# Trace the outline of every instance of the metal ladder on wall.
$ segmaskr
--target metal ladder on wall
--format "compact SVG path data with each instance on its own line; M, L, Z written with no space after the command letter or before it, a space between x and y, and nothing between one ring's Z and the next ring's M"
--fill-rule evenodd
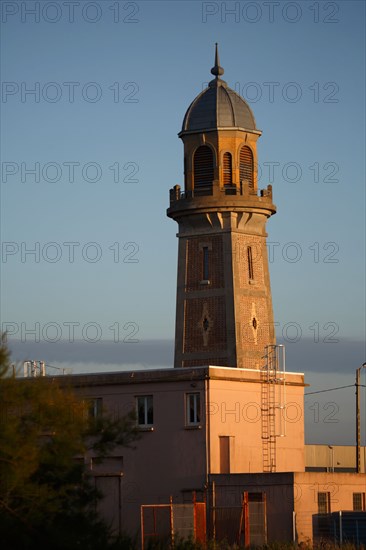
M265 349L265 364L261 371L261 406L262 438L263 472L276 472L276 445L277 437L283 437L285 433L285 353L284 346L280 345L268 345Z

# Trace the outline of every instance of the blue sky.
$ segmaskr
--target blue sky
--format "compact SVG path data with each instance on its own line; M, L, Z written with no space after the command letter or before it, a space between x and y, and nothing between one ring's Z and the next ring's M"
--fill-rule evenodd
M169 365L174 334L177 242L175 223L166 217L169 188L183 180L183 146L177 136L188 105L210 79L215 42L219 42L224 79L250 103L262 134L258 147L262 188L272 182L278 212L268 223L271 281L278 338L290 348L288 370L305 370L314 390L353 383L355 369L364 361L365 307L365 110L365 2L120 2L116 1L80 2L2 2L2 136L1 223L2 255L1 322L8 329L15 360L32 354L39 332L39 353L48 363L80 370L146 366ZM324 393L328 401L342 401L341 393ZM147 345L152 339L163 343L153 353ZM353 404L353 394L344 399L343 411ZM68 352L59 344L66 340Z

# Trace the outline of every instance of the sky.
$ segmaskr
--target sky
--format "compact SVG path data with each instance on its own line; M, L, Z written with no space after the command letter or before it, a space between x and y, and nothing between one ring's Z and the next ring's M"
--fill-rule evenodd
M212 77L214 42L218 42L225 80L248 102L263 133L258 144L260 188L272 184L277 213L267 224L272 294L278 341L286 345L288 371L305 372L307 382L305 407L308 442L354 443L354 387L317 394L309 393L354 384L355 371L365 360L365 3L361 1L234 2L166 1L80 1L1 2L1 121L1 327L7 331L13 360L42 359L50 366L76 373L173 366L177 248L176 223L166 217L170 188L183 182L183 145L177 136L187 107ZM362 394L363 414L366 422L365 400ZM366 385L366 368L361 381Z

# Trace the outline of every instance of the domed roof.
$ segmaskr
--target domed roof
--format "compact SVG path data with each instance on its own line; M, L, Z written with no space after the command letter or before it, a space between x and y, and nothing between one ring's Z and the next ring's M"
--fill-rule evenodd
M215 79L210 82L207 88L200 93L193 101L189 107L185 115L180 135L188 133L220 128L238 128L257 132L255 120L254 116L249 106L240 95L230 88L220 77L224 72L223 68L219 66L219 57L216 43L215 66L211 69L211 73L215 75Z

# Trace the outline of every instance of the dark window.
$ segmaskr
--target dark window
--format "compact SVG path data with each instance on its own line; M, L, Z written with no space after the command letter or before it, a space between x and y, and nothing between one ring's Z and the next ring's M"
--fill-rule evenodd
M208 280L209 278L209 251L208 247L204 247L202 248L203 256L203 280Z
M265 494L261 492L249 492L248 494L248 498L249 502L264 502L265 500Z
M84 401L86 408L86 414L89 419L96 419L102 415L102 404L103 406L102 398L89 398L84 400Z
M200 393L190 393L186 395L186 425L196 425L200 423L200 416L201 418L200 409Z
M250 280L254 279L253 263L252 254L252 247L250 246L248 246L247 250L248 268L248 275Z
M249 189L254 189L254 176L253 155L251 149L247 146L243 146L240 151L240 161L239 166L240 178L240 182L244 181L248 183Z
M224 185L232 185L232 157L230 153L226 152L223 156L223 181Z
M365 509L365 493L353 493L353 510L356 511L364 511Z
M318 492L318 512L319 514L323 514L330 513L330 493L328 492Z
M138 425L142 427L147 427L153 425L153 395L148 395L146 396L141 396L137 397L137 411Z
M200 146L196 151L194 155L194 183L195 193L196 191L200 194L211 194L214 176L213 157L213 153L209 146Z

